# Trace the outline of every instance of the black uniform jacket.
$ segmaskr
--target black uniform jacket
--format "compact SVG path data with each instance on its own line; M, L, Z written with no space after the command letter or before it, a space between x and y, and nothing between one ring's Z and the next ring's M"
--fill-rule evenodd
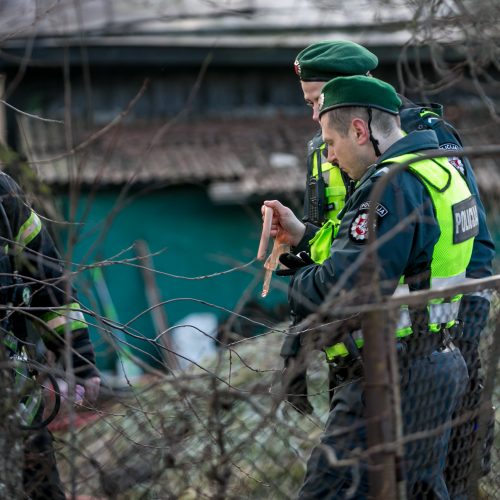
M368 203L373 185L382 178L384 170L377 166L382 160L409 153L438 148L438 142L434 131L415 131L396 142L378 159L378 163L370 167L358 183L354 192L338 218L342 220L338 234L332 245L330 256L322 265L311 265L298 270L290 282L289 299L292 313L297 317L305 317L324 301L326 295L335 287L339 288L334 293L353 290L359 278L360 257L367 241L366 222L368 210ZM439 239L440 233L431 198L421 181L410 172L404 171L394 177L384 191L376 210L377 214L377 239L388 239L378 248L378 257L380 264L378 275L384 293L389 294L394 291L401 276L419 276L430 269L434 246ZM399 223L399 228L394 230Z
M14 289L13 270L23 279L23 286L28 285L31 290L31 300L28 314L40 318L46 313L69 304L77 302L76 295L70 276L66 274L58 251L42 220L34 212L27 201L26 197L14 180L4 173L0 172L0 243L3 250L0 254L0 304L5 305L13 302L12 294ZM89 337L88 330L80 320L71 330L72 363L76 376L87 379L98 374L95 365L95 356ZM39 335L48 349L64 360L65 340L54 332L50 333L42 328L33 328ZM14 325L13 332L22 342L25 332L16 331L15 324L21 325L14 316L14 321L10 321L10 326ZM1 316L5 322L5 309ZM32 321L33 325L37 326L38 321ZM19 296L17 300L19 306Z

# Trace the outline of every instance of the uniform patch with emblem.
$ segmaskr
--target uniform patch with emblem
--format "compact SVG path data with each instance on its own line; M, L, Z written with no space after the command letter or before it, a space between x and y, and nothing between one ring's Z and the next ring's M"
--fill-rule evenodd
M456 150L460 149L458 145L454 143L444 143L439 146L440 149L449 150Z
M368 221L370 202L366 201L361 204L349 228L349 238L357 244L363 244L368 242L369 233L368 228ZM390 211L383 205L378 202L375 210L376 214L376 219L375 224L379 220L387 215Z
M386 207L379 203L377 203L376 212L376 213L379 217L383 217L389 213L389 212ZM364 202L360 205L359 210L369 210L370 205L370 201L365 201L367 202Z
M461 158L454 156L456 157L450 157L449 156L448 161L455 169L461 173L461 175L465 175L465 169L462 161ZM457 144L453 143L445 143L440 145L440 149L442 149L446 151L450 151L459 150L460 148Z
M458 157L448 157L448 162L457 170L461 173L462 176L465 175L465 169L462 160Z
M354 241L358 243L366 243L368 239L368 212L359 212L358 213L351 224L349 232L349 237Z
M475 198L472 196L469 198L452 206L453 214L453 243L456 244L463 242L475 236L479 233L479 223L477 206Z

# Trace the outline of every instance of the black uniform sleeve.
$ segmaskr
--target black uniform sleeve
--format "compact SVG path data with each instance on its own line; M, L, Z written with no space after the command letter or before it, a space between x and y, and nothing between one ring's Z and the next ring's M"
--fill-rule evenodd
M310 252L310 247L309 243L311 239L312 239L319 229L318 227L308 222L305 223L306 229L303 236L299 243L295 246L291 248L291 251L296 254L302 251Z
M380 264L377 273L384 294L392 294L402 276L415 276L429 271L434 246L440 235L431 200L423 185L411 173L403 172L389 183L377 208L377 238L383 242L376 253ZM358 284L359 272L361 264L360 258L367 242L366 224L368 212L367 204L374 179L370 179L354 193L349 202L337 236L333 243L330 257L321 265L311 265L297 271L290 284L290 303L292 311L298 317L305 317L323 302L329 292L336 287L334 295L353 290Z
M32 291L30 313L40 318L38 325L45 324L47 328L37 328L47 348L53 352L64 361L65 337L69 334L72 352L72 359L75 375L84 379L98 375L95 365L95 356L90 340L86 323L72 283L71 277L65 270L59 253L49 233L39 217L27 202L23 193L17 184L5 174L0 174L0 193L3 216L0 221L3 237L9 253L12 265Z

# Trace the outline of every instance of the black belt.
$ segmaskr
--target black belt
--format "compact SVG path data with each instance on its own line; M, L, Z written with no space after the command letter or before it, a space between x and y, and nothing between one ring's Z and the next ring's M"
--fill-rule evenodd
M443 329L439 332L432 332L426 331L419 334L415 334L402 338L398 338L396 343L398 356L406 360L411 359L416 359L428 356L436 351L452 350L456 347L452 344L450 332L446 329ZM342 382L357 378L363 375L363 370L362 357L350 355L335 358L334 360L329 361L331 373ZM362 351L362 347L358 352Z
M426 331L421 333L414 333L407 337L397 339L397 351L400 356L406 356L414 358L423 357L427 356L436 351L442 351L448 348L454 347L451 340L451 336L448 329L444 328L439 332L430 332Z
M363 364L358 360L352 358L352 362L349 364L336 365L332 363L330 365L330 369L329 376L334 378L334 386L336 386L355 379L362 377L364 373L363 368Z

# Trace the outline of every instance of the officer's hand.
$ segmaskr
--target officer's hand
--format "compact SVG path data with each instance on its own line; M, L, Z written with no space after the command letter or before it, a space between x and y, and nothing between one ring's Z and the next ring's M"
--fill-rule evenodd
M88 379L84 381L85 393L85 399L88 403L93 404L96 402L99 394L101 380L99 376L95 376Z
M293 213L290 208L285 206L276 200L264 200L264 206L267 206L273 209L273 216L271 230L271 237L275 238L278 242L287 244L291 246L296 246L301 240L305 232L306 227Z
M276 272L277 275L282 276L289 276L295 273L299 269L306 266L314 263L310 256L305 252L303 251L296 255L289 252L281 254L279 258L280 263L284 265L286 269L278 269Z
M45 403L44 418L47 418L53 410L56 401L56 397L60 397L60 414L66 414L71 408L72 404L79 405L83 404L85 393L85 389L82 385L76 384L74 387L74 391L71 395L68 384L64 379L56 378L57 386L53 387L52 383L44 385L44 401Z
M307 376L305 367L301 368L298 368L295 358L285 359L285 367L282 373L282 384L284 392L284 398L298 413L309 415L313 413L314 408L310 403L308 399Z

